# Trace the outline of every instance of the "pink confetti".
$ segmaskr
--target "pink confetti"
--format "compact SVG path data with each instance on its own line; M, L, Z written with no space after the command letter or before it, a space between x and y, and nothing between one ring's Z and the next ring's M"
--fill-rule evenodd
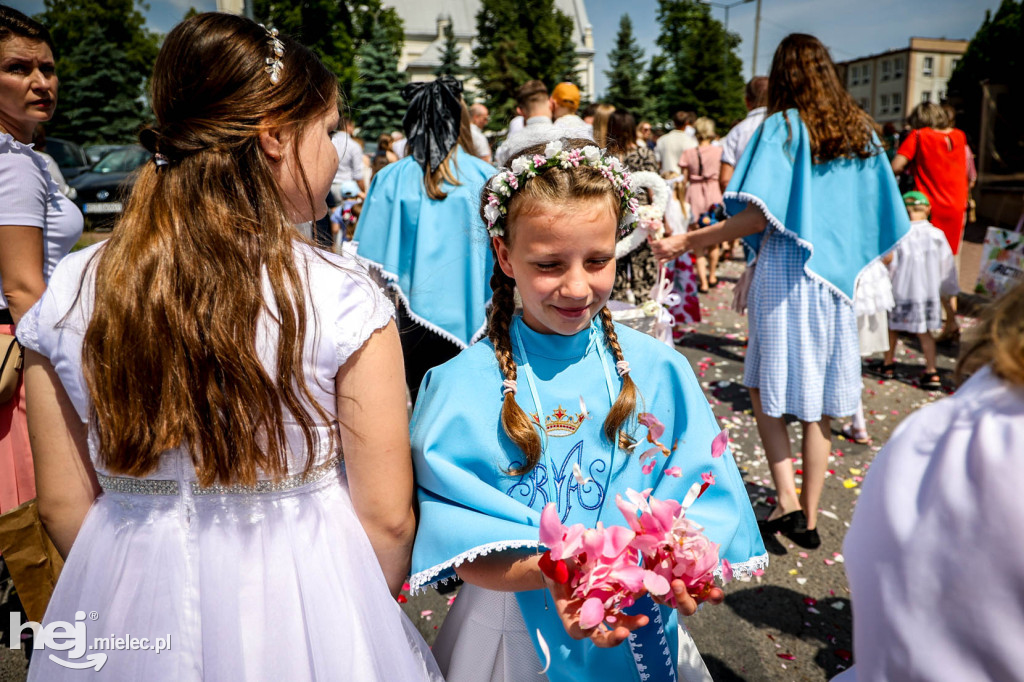
M425 619L430 620L433 613L433 611L431 610L422 610L419 616Z
M449 607L452 606L455 601L457 595L453 595L447 600L447 604Z
M836 562L830 559L823 559L824 564L827 566L831 566L835 564Z
M404 582L402 586L402 591L408 591L412 588L410 588L410 584L408 582Z
M718 458L724 453L729 441L727 430L723 429L715 438L712 443L711 453L713 458Z
M791 660L789 661L795 660L796 657L792 654L787 652L788 653L777 653L777 657L778 657L785 660Z

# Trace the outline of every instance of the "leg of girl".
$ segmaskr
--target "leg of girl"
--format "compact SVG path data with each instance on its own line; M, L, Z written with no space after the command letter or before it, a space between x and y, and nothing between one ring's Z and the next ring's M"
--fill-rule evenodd
M751 388L749 390L759 434L765 449L774 485L776 490L777 504L766 520L775 521L783 516L800 510L800 500L796 491L787 427L784 418L768 416L763 412L759 389Z

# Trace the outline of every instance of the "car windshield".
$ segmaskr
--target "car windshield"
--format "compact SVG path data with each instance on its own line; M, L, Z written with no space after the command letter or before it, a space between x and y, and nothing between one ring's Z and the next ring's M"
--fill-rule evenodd
M91 170L97 173L130 172L144 163L150 155L145 150L140 148L121 148L110 152L94 165Z
M52 157L59 167L72 167L84 165L76 151L71 145L57 140L50 140L46 145L46 152Z

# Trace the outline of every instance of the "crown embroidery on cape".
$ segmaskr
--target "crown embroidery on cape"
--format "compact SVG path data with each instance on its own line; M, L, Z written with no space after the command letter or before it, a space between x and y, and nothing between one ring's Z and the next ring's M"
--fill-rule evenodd
M559 405L549 416L545 417L545 429L548 435L555 437L560 437L569 436L575 434L587 417L580 413L572 415ZM540 421L536 412L530 414L531 419L535 424L540 425Z

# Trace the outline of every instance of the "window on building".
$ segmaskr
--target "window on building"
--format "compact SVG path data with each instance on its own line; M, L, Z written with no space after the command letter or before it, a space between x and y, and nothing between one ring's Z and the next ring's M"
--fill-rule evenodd
M880 113L885 114L889 113L890 102L890 98L888 94L884 94L880 96Z
M872 68L870 63L863 65L862 74L862 83L867 85L870 81Z
M929 103L931 100L931 91L924 91L922 92L921 101L923 103Z
M952 58L950 64L951 64L950 69L950 73L952 74L956 69L960 61L960 58Z
M923 69L922 74L925 76L932 76L934 67L934 57L923 57Z
M900 113L902 106L902 93L893 93L892 96L892 113Z
M869 103L867 98L862 98L859 103L861 108L865 110L865 112L868 108Z
M860 70L858 66L852 66L850 70L850 84L855 85L859 84L859 76Z
M940 104L942 102L946 99L947 93L948 92L944 89L940 89L938 92L937 100Z
M890 79L891 73L891 62L888 60L884 60L882 63L882 71L881 80L885 81Z
M894 61L894 78L899 78L903 76L904 63L902 57L897 57Z

